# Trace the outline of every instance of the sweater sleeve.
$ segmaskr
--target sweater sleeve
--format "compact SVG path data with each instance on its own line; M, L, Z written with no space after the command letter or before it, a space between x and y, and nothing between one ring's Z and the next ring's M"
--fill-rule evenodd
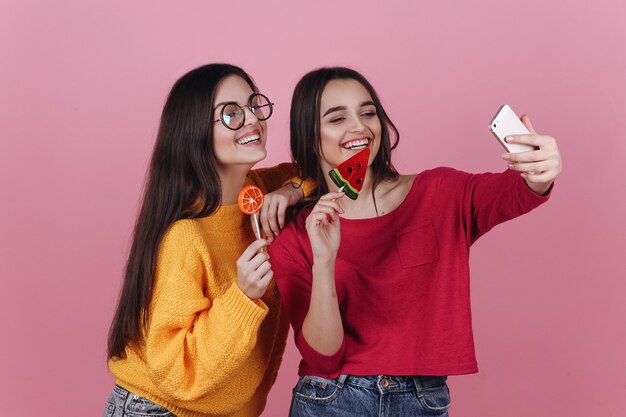
M276 282L281 295L282 302L293 328L295 343L303 359L309 367L327 375L333 375L338 371L345 352L345 337L339 350L334 355L325 355L317 351L307 343L302 332L302 326L309 309L312 281L312 267L298 241L296 231L298 227L292 222L269 247L269 251ZM306 242L308 242L308 236L305 236Z
M297 165L290 163L283 163L274 167L257 169L250 172L250 178L265 192L272 192L285 185L292 184L297 188L302 188L304 197L310 196L317 187L314 181L310 179L302 180L300 179Z
M234 282L226 291L210 300L202 291L205 284L203 263L195 244L198 234L192 222L180 221L173 225L164 237L159 250L156 275L151 306L151 318L145 337L145 358L152 382L164 393L177 400L194 400L218 389L243 367L256 342L258 330L268 311L267 306L260 301L255 303L242 293Z
M467 243L472 244L481 236L499 224L529 212L548 200L552 189L545 195L539 195L529 188L517 171L507 170L501 173L493 173L471 174L450 169L451 175L440 184L439 193L445 193L448 186L461 191L460 197L462 214L465 220ZM451 184L446 181L451 181L457 184Z

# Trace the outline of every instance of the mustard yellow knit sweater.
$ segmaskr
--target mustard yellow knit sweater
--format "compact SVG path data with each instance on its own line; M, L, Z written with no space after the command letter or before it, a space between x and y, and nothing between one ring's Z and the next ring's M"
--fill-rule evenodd
M236 205L220 206L217 212L206 218L176 221L165 233L159 248L153 294L150 306L150 322L142 346L135 348L127 345L125 358L114 358L109 361L109 369L115 375L117 384L168 409L179 417L212 416L259 416L265 406L267 394L275 380L285 346L288 329L288 321L282 308L278 292L273 280L264 296L256 302L251 301L237 286L236 260L255 238L247 215L243 215ZM292 164L282 164L274 168L252 171L246 184L257 184L265 193L278 188L287 180L298 175Z

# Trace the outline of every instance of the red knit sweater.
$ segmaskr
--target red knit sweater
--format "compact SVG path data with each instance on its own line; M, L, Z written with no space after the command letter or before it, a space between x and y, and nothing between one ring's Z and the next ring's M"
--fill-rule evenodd
M445 375L473 373L477 371L471 323L469 272L469 248L473 242L497 224L528 212L549 199L533 192L516 172L470 174L447 168L437 168L417 175L409 192L402 203L393 211L380 217L365 219L341 219L341 244L336 260L335 281L344 330L343 344L335 355L329 356L321 354L308 345L300 331L309 306L312 275L312 252L304 222L311 209L302 210L269 247L275 278L295 333L296 344L302 356L299 373L334 378L341 374L364 375Z

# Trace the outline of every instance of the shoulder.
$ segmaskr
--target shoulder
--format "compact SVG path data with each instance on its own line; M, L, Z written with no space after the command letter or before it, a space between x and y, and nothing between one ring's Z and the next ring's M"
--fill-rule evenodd
M163 248L178 248L183 249L188 248L198 242L201 238L201 233L199 225L197 221L193 219L181 219L183 220L178 220L171 224L164 234L160 246Z
M438 191L443 187L447 190L458 188L464 188L468 181L472 178L473 174L450 167L438 167L426 170L416 175L416 179L415 181L419 183L421 189L433 188Z
M282 183L286 180L298 176L298 167L293 163L285 162L272 167L263 168L259 168L252 170L248 173L248 182L263 188L275 182Z
M311 207L301 209L291 221L286 224L274 241L272 241L268 247L274 275L278 282L282 281L281 278L297 273L302 276L307 276L310 272L312 256L310 242L305 225L306 219L311 211Z
M425 181L452 180L450 179L467 178L473 174L449 167L437 167L423 171L416 176Z
M161 280L168 276L177 277L182 275L197 276L193 271L197 271L201 268L202 258L202 239L200 230L197 221L189 219L175 221L167 230L163 236L158 249L157 260L157 274Z

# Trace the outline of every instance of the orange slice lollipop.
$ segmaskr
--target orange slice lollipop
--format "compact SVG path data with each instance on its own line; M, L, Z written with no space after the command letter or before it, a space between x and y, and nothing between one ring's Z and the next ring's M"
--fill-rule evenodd
M256 213L260 210L264 200L262 191L258 187L250 185L243 188L240 192L238 198L238 206L243 213L250 215Z

